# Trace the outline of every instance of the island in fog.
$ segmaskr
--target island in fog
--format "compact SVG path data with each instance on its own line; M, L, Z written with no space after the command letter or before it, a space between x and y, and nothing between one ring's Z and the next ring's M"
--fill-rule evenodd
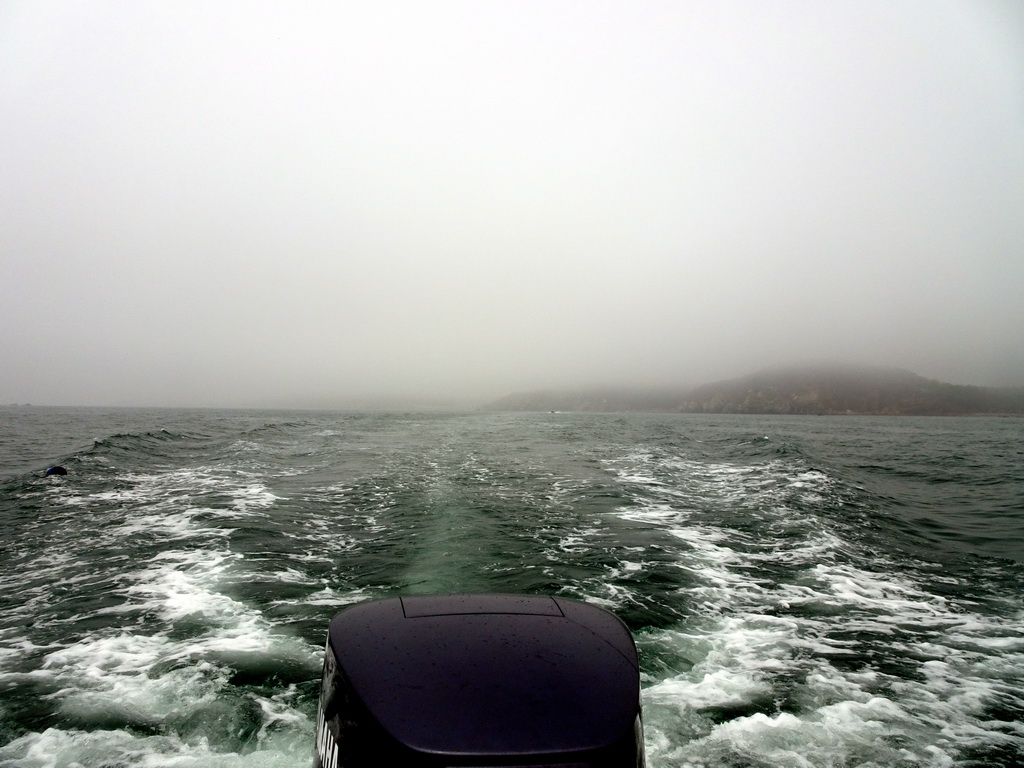
M793 367L764 370L747 376L706 384L693 389L625 389L545 390L510 394L491 404L489 409L517 411L638 411L661 412L829 415L845 414L916 415L1024 414L1024 387L1000 388L953 384L927 379L905 369L834 366Z

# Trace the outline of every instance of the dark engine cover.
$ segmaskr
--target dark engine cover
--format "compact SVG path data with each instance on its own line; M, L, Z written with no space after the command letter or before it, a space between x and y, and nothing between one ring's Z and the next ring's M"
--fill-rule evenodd
M639 694L639 671L635 644L625 625L611 613L590 604L546 596L493 595L407 596L358 604L343 611L331 622L326 649L317 729L316 768L360 768L385 765L414 766L598 766L616 768L643 766L644 756Z

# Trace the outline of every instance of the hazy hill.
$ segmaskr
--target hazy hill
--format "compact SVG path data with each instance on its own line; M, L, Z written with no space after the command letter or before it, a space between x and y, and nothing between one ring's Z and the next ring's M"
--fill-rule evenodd
M968 414L1024 414L1024 388L992 388L949 384L924 378L908 371L894 369L829 366L791 368L762 371L745 377L708 384L689 391L628 391L624 390L548 391L512 394L489 406L496 410L656 411L710 413L791 414L963 415Z

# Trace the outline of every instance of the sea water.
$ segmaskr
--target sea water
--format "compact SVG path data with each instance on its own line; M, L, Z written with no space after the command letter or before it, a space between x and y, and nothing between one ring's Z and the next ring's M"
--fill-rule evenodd
M327 624L348 603L398 594L475 591L551 594L586 600L616 612L633 631L640 651L647 753L652 768L732 766L1018 766L1024 754L1024 420L985 418L764 417L659 414L365 413L13 408L0 408L0 766L307 766L312 762L317 686ZM45 476L47 466L60 463L67 476Z

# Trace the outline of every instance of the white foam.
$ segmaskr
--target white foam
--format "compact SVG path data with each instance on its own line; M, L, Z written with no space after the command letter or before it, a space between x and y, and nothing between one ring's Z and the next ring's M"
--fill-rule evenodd
M286 569L269 572L265 572L258 575L257 580L261 582L265 582L277 584L290 584L306 586L320 584L321 580L295 568L284 568Z
M292 728L287 731L271 731L253 747L240 751L218 749L205 738L184 739L176 734L142 736L119 730L80 731L51 728L39 733L27 734L0 748L0 764L25 768L83 768L89 766L129 765L149 768L291 768L308 763L310 759L309 733L312 729L312 724L301 729Z
M937 766L943 762L921 761L931 756L913 754L901 748L889 746L889 741L901 742L899 738L914 727L900 707L885 698L874 698L864 702L848 702L821 708L809 716L800 718L786 712L773 717L759 713L722 724L709 735L687 746L703 757L742 754L758 755L758 762L780 766L814 766L843 764L847 760L842 756L862 755L856 759L859 764L879 765L918 764ZM863 762L869 754L870 763Z
M182 640L164 634L146 635L127 633L87 639L48 654L38 675L51 680L63 712L79 723L111 718L130 721L160 722L178 713L196 709L216 696L226 685L232 669L245 666L255 659L302 664L307 667L314 676L321 650L297 639L275 633L264 622L251 618L233 627L220 629Z
M274 605L307 605L340 606L358 602L369 599L373 596L370 591L362 588L347 592L340 592L325 586L323 589L302 598L274 601Z
M263 484L256 483L233 490L233 507L245 513L251 509L263 509L273 506L274 503L284 498L271 493Z
M141 608L159 613L166 621L171 622L193 615L198 615L224 623L233 621L250 610L215 589L232 561L240 560L241 556L229 552L205 550L181 551L172 550L160 553L153 558L149 567L128 577L135 583L125 590L132 608Z
M85 729L113 722L159 727L169 734L202 716L214 724L234 717L239 694L229 681L236 670L258 665L297 665L307 668L312 679L318 671L322 649L280 631L254 609L217 591L217 586L242 558L224 551L169 551L155 556L144 569L130 576L132 585L124 590L128 602L122 609L157 614L169 629L146 634L127 631L94 635L48 653L33 678L52 694L65 721ZM30 766L39 751L68 755L66 766L88 758L97 743L112 754L135 754L132 764L202 764L204 760L227 760L224 765L235 765L237 756L218 755L224 745L211 749L186 741L138 739L132 736L83 737L72 731L50 731L20 740L24 750L19 765ZM302 723L308 715L296 706L294 691L269 698L248 694L261 715L257 740L274 738L295 739L294 728L284 727ZM188 621L188 632L173 631L180 621ZM268 765L278 759L270 754Z
M127 483L129 487L100 491L83 495L68 495L62 503L73 506L97 506L104 509L126 508L145 513L128 522L129 525L160 525L160 514L169 517L178 516L187 520L199 512L218 517L244 516L252 512L269 508L283 498L271 492L264 483L252 477L250 473L229 472L210 467L189 467L163 473L129 473L118 478L118 482ZM224 495L229 501L222 507L197 506L192 501L212 494Z
M700 679L693 681L680 677L664 680L646 689L644 693L644 701L682 702L685 707L697 710L722 707L727 708L746 704L769 694L771 690L770 686L753 674L734 670L719 669L704 674Z
M983 616L926 589L896 563L883 560L877 553L857 550L831 523L806 512L836 492L835 482L817 470L799 469L773 461L745 466L701 462L636 453L612 465L630 500L618 512L619 516L659 528L679 541L678 564L698 582L686 592L687 630L656 630L637 638L642 655L689 660L691 668L645 677L644 697L650 764L710 766L740 762L775 766L866 765L946 766L975 745L1007 744L1024 751L1024 726L988 719L992 706L1024 707L1024 698L1017 689L1024 672L1024 645L1017 622ZM870 644L890 637L888 650L903 665L919 664L920 675L887 676L872 666ZM766 527L761 538L720 523L740 514ZM717 723L714 713L759 710ZM864 659L860 668L833 664L833 659ZM778 582L780 564L792 576ZM770 546L783 531L782 548Z
M594 528L584 528L572 532L568 535L561 538L558 543L558 547L562 552L571 553L590 551L593 539L601 532Z

